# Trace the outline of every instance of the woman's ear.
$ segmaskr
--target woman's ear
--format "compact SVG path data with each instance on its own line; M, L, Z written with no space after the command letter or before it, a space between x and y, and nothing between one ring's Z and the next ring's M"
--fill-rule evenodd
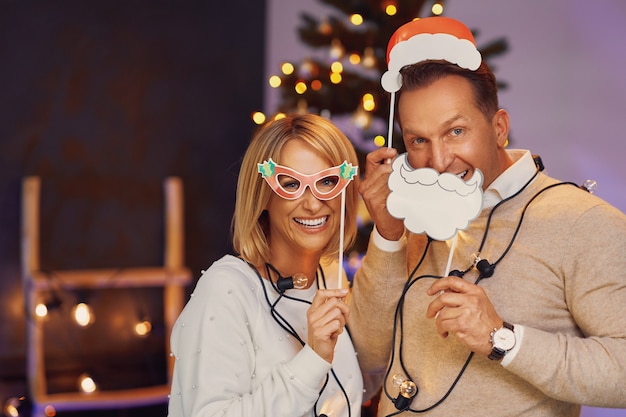
M497 137L497 144L499 148L504 148L508 143L509 132L510 126L510 121L509 116L507 111L503 109L499 109L495 114L492 120L492 124Z

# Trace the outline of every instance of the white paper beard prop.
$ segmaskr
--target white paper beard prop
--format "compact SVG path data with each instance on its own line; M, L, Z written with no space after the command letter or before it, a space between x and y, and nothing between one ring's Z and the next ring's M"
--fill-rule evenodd
M483 199L482 192L483 175L477 168L471 178L466 182L452 173L439 174L436 170L429 168L414 169L408 164L407 154L403 153L394 160L388 183L391 192L387 199L387 206L390 214L396 218L403 219L405 227L410 231L417 234L424 233L436 240L447 240L455 236L458 230L465 230L469 225L481 212Z

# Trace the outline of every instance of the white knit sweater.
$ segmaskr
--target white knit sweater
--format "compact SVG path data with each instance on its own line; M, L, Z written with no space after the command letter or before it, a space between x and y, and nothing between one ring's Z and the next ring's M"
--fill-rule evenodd
M270 302L274 302L278 295L267 280L261 280L251 268L239 258L227 255L213 264L201 277L189 301L177 321L171 337L171 349L176 358L169 408L169 417L208 417L217 416L258 417L276 417L313 416L315 404L328 374L328 381L317 404L315 415L323 413L333 417L348 417L348 406L342 387L350 399L351 417L360 417L363 389L363 384L354 349L347 331L341 334L337 343L332 369L340 382L340 386L331 371L331 365L316 354L308 345L304 347L272 318L263 287L267 292ZM308 303L282 298L275 308L305 342L307 338L306 310L310 307ZM318 287L315 283L309 290L287 290L287 295L311 302Z

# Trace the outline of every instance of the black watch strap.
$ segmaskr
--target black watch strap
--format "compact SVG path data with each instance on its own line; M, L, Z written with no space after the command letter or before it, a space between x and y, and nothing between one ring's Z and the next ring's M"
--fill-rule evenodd
M504 356L506 352L501 349L497 348L498 347L493 347L491 352L488 357L489 359L494 360L501 360Z

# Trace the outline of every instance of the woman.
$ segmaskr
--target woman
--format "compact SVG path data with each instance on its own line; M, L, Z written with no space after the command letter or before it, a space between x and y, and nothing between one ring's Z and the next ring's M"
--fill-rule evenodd
M269 123L257 132L246 151L239 174L233 226L233 245L239 257L227 255L214 263L200 278L192 296L176 323L171 339L172 351L176 358L169 407L169 417L226 416L337 416L356 417L360 415L363 392L362 378L349 334L343 331L349 314L345 299L348 289L337 289L337 279L321 266L339 254L340 230L344 230L345 246L351 246L356 234L357 189L351 180L356 172L357 157L348 139L329 121L317 115L293 115ZM345 191L345 227L341 228L342 197Z

